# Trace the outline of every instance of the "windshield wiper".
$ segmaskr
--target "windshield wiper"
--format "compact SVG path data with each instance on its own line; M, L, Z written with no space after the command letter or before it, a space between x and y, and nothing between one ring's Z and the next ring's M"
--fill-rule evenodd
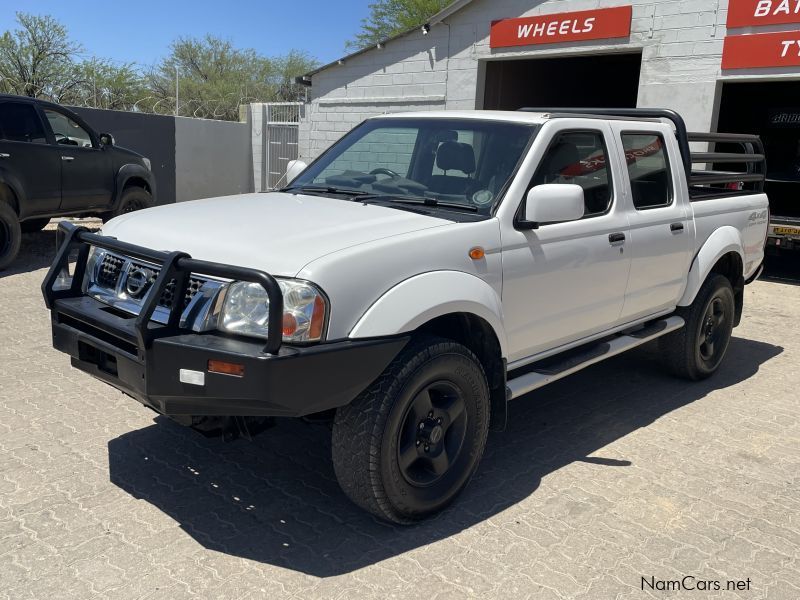
M342 188L338 188L331 186L300 186L298 187L290 187L282 189L281 191L286 192L322 193L333 194L337 194L355 197L374 195L369 192L361 190L357 190Z
M441 201L435 198L422 196L409 196L366 194L356 198L356 200L365 204L369 204L377 202L386 202L413 205L421 205L433 207L448 208L456 209L471 212L478 212L478 208L474 206L445 201Z

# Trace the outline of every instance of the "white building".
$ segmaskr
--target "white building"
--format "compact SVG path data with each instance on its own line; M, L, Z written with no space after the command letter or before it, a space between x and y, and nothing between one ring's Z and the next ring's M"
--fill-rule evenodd
M525 106L630 106L674 108L685 117L690 130L750 132L763 135L772 173L792 170L800 152L800 0L730 0L697 0L457 0L424 26L325 66L302 78L311 88L312 100L300 127L300 157L313 158L368 116L391 112L438 109L515 109Z

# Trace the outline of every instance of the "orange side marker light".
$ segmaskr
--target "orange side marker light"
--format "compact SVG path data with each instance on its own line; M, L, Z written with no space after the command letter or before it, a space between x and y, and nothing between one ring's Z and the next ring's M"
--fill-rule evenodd
M243 377L245 372L244 366L245 365L214 360L208 360L208 372L213 373L228 375L239 377Z
M473 247L469 252L469 257L473 260L482 260L485 256L485 252L484 248L477 246L479 247Z

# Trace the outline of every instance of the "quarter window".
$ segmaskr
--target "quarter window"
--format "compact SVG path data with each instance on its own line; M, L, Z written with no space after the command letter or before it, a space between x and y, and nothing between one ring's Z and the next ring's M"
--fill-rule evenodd
M659 134L641 133L624 133L621 135L631 186L632 196L634 207L638 210L643 210L668 206L672 203L673 195L672 180L663 137Z
M8 102L0 104L0 129L3 139L14 141L23 142L46 143L45 133L37 111L32 105L16 102Z
M575 184L583 187L585 199L585 218L599 215L607 212L611 205L613 196L607 149L601 131L571 131L561 133L553 140L534 177L530 187L545 184Z

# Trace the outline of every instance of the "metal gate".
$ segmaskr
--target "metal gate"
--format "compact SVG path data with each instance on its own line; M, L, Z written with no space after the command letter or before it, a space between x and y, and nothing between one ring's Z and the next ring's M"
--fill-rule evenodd
M299 125L304 103L272 103L264 104L264 119L262 131L262 182L261 191L274 189L280 185L285 174L289 161L297 159L299 150Z

